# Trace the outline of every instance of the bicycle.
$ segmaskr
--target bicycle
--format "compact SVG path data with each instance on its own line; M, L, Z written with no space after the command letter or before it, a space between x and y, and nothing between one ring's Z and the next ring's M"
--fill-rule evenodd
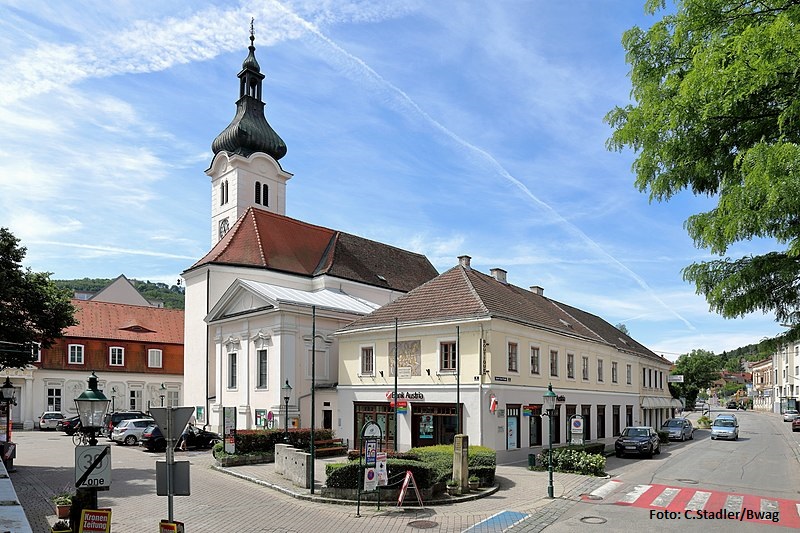
M75 432L72 436L72 441L75 446L88 446L89 442L88 436L82 432Z

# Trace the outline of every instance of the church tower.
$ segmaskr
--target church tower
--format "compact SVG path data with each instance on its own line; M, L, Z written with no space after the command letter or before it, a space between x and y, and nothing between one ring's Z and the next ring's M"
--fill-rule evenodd
M284 142L267 121L264 112L265 105L262 99L262 85L265 78L255 57L253 24L251 20L249 53L238 76L240 80L240 92L235 116L232 121L217 137L212 143L213 159L206 174L210 176L212 189L211 232L212 247L223 237L228 230L249 207L255 207L285 216L285 198L286 183L293 175L282 169L278 161L288 152Z

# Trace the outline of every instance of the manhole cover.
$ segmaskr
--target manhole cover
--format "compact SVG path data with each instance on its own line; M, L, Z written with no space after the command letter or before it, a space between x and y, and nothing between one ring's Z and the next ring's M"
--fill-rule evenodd
M698 484L698 481L696 480L690 479L680 478L676 481L688 484Z
M439 524L436 522L428 520L416 520L408 523L408 526L419 529L430 529L438 526Z
M601 496L593 494L583 494L582 493L581 498L585 500L600 500L604 499Z
M597 525L606 523L607 521L605 518L593 516L587 516L589 517L584 517L579 520L584 523L589 524Z

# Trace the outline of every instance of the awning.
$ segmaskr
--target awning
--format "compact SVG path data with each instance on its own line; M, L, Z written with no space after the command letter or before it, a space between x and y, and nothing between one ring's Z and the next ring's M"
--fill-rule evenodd
M641 407L644 409L658 409L675 407L673 408L681 408L682 406L681 402L677 399L665 397L661 397L641 396Z

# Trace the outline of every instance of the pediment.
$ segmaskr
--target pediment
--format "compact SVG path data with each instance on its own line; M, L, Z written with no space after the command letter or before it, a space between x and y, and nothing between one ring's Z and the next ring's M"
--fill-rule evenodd
M266 310L277 308L277 302L253 292L236 280L223 295L220 299L214 306L205 319L208 323L262 312Z

